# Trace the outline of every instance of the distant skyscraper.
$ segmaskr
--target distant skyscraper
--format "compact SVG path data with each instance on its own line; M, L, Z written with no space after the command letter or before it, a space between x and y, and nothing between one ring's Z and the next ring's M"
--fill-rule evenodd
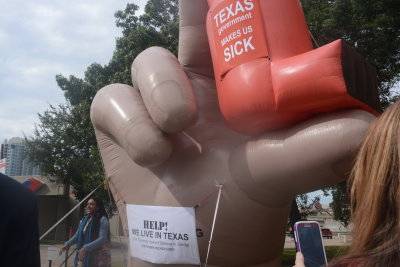
M0 158L1 159L6 158L7 150L7 138L2 145L1 143Z
M7 140L2 144L1 149L1 155L6 158L6 163L5 174L11 176L18 176L25 175L23 176L36 175L40 175L40 170L38 166L35 166L26 159L26 148L25 139L18 137L12 137L7 143Z

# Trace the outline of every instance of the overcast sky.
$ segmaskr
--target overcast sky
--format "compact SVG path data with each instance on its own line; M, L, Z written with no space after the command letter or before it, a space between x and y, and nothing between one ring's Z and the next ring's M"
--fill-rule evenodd
M37 113L43 113L49 106L64 103L63 93L56 83L55 78L56 74L61 74L65 76L74 75L82 78L87 67L92 63L96 62L103 65L109 62L115 47L115 39L122 34L115 24L114 12L125 9L127 3L137 3L143 9L146 0L66 0L0 0L0 143L15 136L32 135L34 124L39 122L37 118Z

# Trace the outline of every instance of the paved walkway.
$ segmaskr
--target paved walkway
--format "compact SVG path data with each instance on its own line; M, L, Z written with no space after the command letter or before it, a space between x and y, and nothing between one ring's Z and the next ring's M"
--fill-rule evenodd
M126 258L129 254L128 247L128 238L112 238L111 254L112 258L112 263L116 264L122 267L126 266ZM351 237L347 236L339 236L335 235L332 239L323 239L324 246L338 246L349 245L351 241ZM61 248L62 245L40 245L41 257L41 267L48 267L49 263L47 255L49 247L54 247ZM286 236L284 248L294 248L295 244L292 238ZM68 266L73 266L73 262L74 256L70 256L72 257L68 260ZM61 262L57 262L53 261L51 267L59 267Z
M112 263L118 263L118 267L119 266L123 267L126 266L126 262L125 258L128 257L129 253L128 252L127 239L125 238L119 239L121 238L112 238L111 243L111 251ZM40 247L41 259L41 267L47 267L51 265L49 265L48 256L48 248L51 247L56 247L61 249L62 245L41 245ZM52 261L51 266L52 267L59 267L61 263L61 262L56 261ZM74 256L73 254L68 261L68 266L73 266ZM64 266L66 265L61 265Z

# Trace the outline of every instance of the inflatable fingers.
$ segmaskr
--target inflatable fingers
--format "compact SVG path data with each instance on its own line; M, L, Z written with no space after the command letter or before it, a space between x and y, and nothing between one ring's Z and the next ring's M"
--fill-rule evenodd
M178 59L184 69L191 72L212 78L214 76L206 29L206 17L208 10L207 0L197 0L195 1L179 1L179 17L180 21L179 26L179 40Z
M235 149L230 161L233 177L249 198L268 205L281 203L288 199L292 199L299 194L320 189L322 180L328 186L336 184L342 180L351 168L353 156L370 124L376 118L372 114L363 110L342 110L318 115L287 128L266 133ZM283 193L279 188L287 188ZM244 178L252 175L252 179Z
M91 106L91 120L97 132L101 133L103 142L110 142L114 146L118 145L122 151L128 155L133 161L142 166L152 166L160 164L168 158L172 151L172 146L169 140L153 122L148 113L138 89L127 85L119 84L112 84L101 89L96 95Z
M137 85L150 116L160 129L168 133L173 133L181 131L193 123L196 118L197 106L192 86L188 78L174 55L166 49L158 47L153 47L145 50L135 59L132 65L131 72L133 83Z

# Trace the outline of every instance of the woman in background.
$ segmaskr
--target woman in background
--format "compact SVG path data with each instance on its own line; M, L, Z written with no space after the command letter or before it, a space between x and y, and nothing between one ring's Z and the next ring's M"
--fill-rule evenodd
M87 206L87 213L81 221L78 229L72 238L66 242L64 246L60 250L60 254L72 245L77 244L77 252L74 263L74 267L80 266L87 267L111 267L110 244L110 236L108 216L105 210L103 202L100 198L93 197L89 199Z
M351 219L353 224L352 241L348 254L341 259L332 262L327 266L334 267L350 267L372 266L376 267L391 266L400 266L400 101L397 101L382 114L371 126L357 156L350 179ZM304 261L301 253L296 253L296 267L304 266Z

